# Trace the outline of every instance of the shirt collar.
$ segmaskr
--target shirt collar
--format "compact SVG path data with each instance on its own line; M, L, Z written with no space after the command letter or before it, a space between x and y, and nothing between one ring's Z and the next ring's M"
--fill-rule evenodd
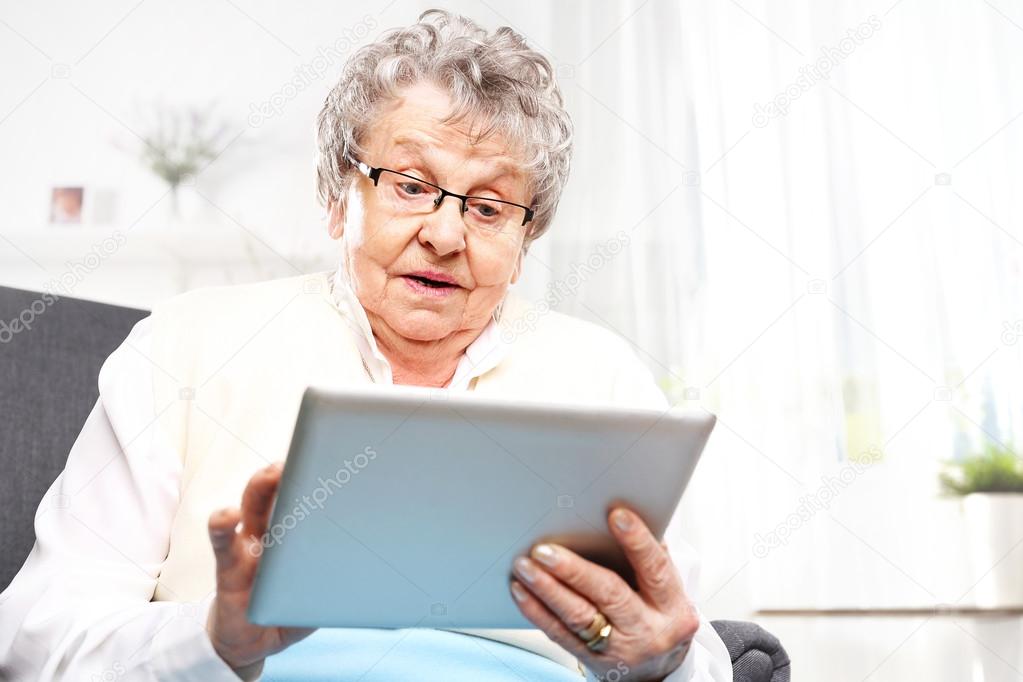
M393 384L392 367L380 350L372 331L367 315L352 286L343 257L333 276L329 279L331 298L346 321L356 334L358 346L365 369L374 383ZM445 388L457 390L471 390L475 385L475 380L501 362L507 354L509 342L503 339L499 323L503 302L491 320L476 339L467 347L460 358L453 377Z

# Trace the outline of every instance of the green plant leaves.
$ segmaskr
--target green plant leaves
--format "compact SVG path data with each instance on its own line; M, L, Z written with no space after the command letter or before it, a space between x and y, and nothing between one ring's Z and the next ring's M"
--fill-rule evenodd
M1004 446L989 444L981 453L959 461L946 463L950 470L940 474L939 479L943 494L962 496L973 493L1023 493L1023 459L1009 448Z

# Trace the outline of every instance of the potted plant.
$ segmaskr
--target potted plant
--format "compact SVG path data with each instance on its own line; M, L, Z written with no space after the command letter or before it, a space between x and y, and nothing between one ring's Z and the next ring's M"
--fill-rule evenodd
M205 108L178 108L151 104L133 127L140 131L128 146L117 144L124 149L136 153L143 165L164 182L168 188L167 215L168 223L176 226L191 220L198 204L194 189L196 176L218 157L228 145L224 142L228 128L227 122L215 119L212 105Z
M941 473L940 482L944 493L962 497L970 565L977 583L974 589L976 605L982 608L1023 608L1023 500L1023 459L1007 446L988 444L981 453L948 464L950 470Z

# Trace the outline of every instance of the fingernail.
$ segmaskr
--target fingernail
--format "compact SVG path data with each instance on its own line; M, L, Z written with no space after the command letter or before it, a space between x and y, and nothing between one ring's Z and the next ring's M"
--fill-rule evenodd
M230 519L233 511L230 507L225 507L222 509L217 509L217 516L214 522L219 525L226 521ZM221 528L225 533L230 530L230 527L226 528L222 527Z
M623 509L616 509L612 515L612 521L619 530L625 532L631 529L632 524L632 520L629 513Z
M514 563L514 567L517 574L524 580L530 584L535 578L535 570L528 559L519 556Z
M554 547L548 544L540 544L533 548L532 552L532 556L537 560L549 567L554 567L558 560L557 553Z
M525 590L522 585L517 582L511 582L511 592L514 598L518 602L522 602L526 599L527 595Z

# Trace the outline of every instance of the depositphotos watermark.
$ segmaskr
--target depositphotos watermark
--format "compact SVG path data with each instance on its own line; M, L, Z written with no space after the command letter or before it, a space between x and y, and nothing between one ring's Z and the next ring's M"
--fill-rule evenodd
M623 661L618 661L615 667L607 671L597 678L602 682L621 682L627 679L631 671L627 664Z
M797 78L765 104L755 103L752 124L758 128L766 127L772 119L785 116L793 103L823 80L828 80L832 72L861 45L882 28L882 21L872 14L868 19L854 28L848 30L846 35L834 45L820 47L821 55L816 60L801 67Z
M94 674L89 678L89 682L114 682L120 679L127 673L127 669L125 665L119 661L115 661L114 663L106 668L98 674Z
M568 275L549 283L544 297L535 303L522 315L512 321L510 328L503 328L501 332L501 341L509 343L522 334L535 328L539 320L564 300L576 296L584 281L604 267L630 244L630 235L622 229L612 237L596 245L593 252L582 262L573 262Z
M883 454L880 448L874 446L865 451L857 460L851 460L838 471L836 475L821 476L822 485L810 494L800 497L798 506L770 531L765 534L757 533L754 539L753 554L758 559L764 558L774 549L787 544L792 535L809 522L818 512L828 509L833 501L860 476L874 464L881 460Z
M341 31L341 35L332 44L318 48L314 58L294 68L295 75L264 101L257 103L250 103L250 113L247 118L249 125L257 129L265 122L281 114L288 103L293 100L302 92L325 76L334 74L334 66L345 59L357 43L362 40L378 25L375 16L365 15L360 22Z
M0 345L8 343L20 332L31 330L38 318L57 302L62 295L66 296L71 295L78 284L85 279L87 275L98 269L103 262L115 253L127 242L127 238L123 232L116 230L111 236L92 246L92 250L79 259L65 262L65 270L59 277L51 279L43 285L41 294L11 320L0 319Z
M295 506L266 530L258 544L249 546L249 552L254 556L260 556L266 548L280 543L288 531L307 518L316 510L322 510L327 500L346 485L377 457L377 453L371 446L367 446L363 451L357 454L350 460L346 459L333 476L328 478L318 477L318 485L308 494L295 499Z
M1015 345L1023 335L1023 319L1018 319L1014 321L1004 321L1002 325L1002 329L1000 337L1001 342L1006 345Z

